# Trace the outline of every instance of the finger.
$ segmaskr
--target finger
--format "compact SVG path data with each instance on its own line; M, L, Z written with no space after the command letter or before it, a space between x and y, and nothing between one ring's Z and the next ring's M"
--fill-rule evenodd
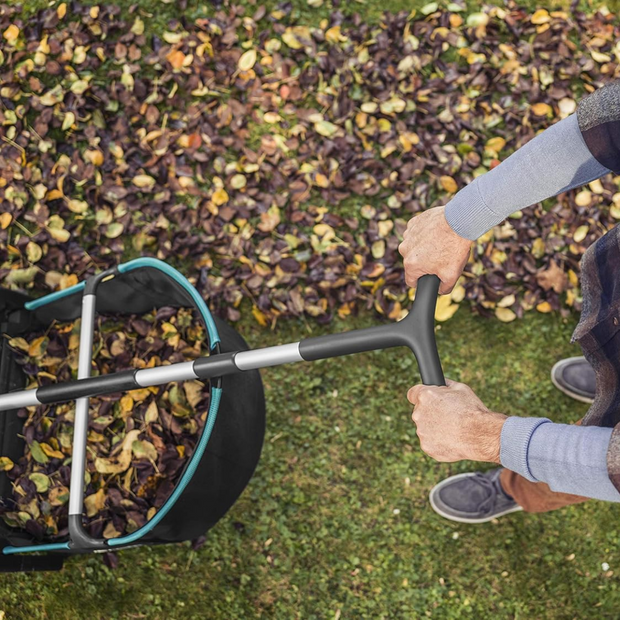
M405 272L405 281L408 286L414 290L417 286L418 281L419 277L410 275Z
M460 383L450 379L446 378L445 377L446 386L449 387L455 387L459 385L460 385Z
M407 394L407 399L408 397L409 402L415 406L419 403L419 395L422 390L427 387L423 384L419 384L410 388Z
M411 415L411 418L413 422L417 425L420 419L421 415L418 408L416 406L413 411Z
M416 288L418 280L423 274L416 268L412 266L405 261L405 281L408 286L412 288Z
M454 287L454 283L446 282L445 283L442 279L439 290L439 294L444 295L448 294L452 291Z

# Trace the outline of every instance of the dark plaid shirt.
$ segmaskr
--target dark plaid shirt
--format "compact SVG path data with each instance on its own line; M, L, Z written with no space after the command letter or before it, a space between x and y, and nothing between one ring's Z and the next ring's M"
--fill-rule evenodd
M615 226L587 250L581 261L581 282L583 297L583 307L580 320L571 339L579 343L585 356L596 372L596 393L594 401L583 420L582 425L594 425L614 428L607 453L607 468L612 483L620 492L620 226ZM581 100L577 108L578 123L586 144L594 157L603 165L620 175L620 79L606 85Z

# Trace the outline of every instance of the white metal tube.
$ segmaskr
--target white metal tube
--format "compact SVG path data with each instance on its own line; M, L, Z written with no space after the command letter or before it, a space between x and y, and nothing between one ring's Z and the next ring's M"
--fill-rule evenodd
M157 367L141 369L136 372L134 376L135 381L142 387L146 387L163 384L170 382L181 381L196 379L197 376L193 369L193 361L189 362L183 362Z
M89 397L76 399L71 469L69 507L69 515L81 514L83 506L84 481L88 424ZM85 295L82 300L82 308L78 368L78 379L89 378L91 373L92 352L95 316L95 295Z
M11 393L0 395L0 411L15 409L23 407L27 407L41 404L36 395L36 389L29 389Z
M299 351L299 342L260 349L240 352L235 355L234 362L239 369L243 371L268 367L288 363L300 362L304 360Z

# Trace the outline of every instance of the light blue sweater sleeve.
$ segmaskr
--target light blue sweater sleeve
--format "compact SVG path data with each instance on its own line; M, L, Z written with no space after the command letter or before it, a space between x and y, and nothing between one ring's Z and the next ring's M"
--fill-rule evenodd
M447 222L456 233L463 237L474 240L515 212L563 192L586 184L607 174L610 170L598 162L587 147L579 126L576 113L555 123L533 138L491 170L477 177L462 189L446 204L445 215Z
M620 502L620 493L609 479L606 462L606 456L613 428L552 423L548 418L534 418L508 417L502 428L500 448L500 458L502 466L515 472L534 482L546 482L553 491L568 493L611 502Z

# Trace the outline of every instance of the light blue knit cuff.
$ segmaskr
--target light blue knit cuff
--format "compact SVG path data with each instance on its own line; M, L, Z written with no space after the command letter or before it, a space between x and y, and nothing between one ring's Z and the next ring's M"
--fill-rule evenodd
M504 220L505 216L499 214L490 209L484 201L480 192L478 179L475 179L459 191L447 204L444 212L446 220L452 229L460 236L474 241L495 225Z
M528 449L530 440L535 430L542 424L547 423L551 423L551 420L544 418L538 418L510 416L503 424L500 441L500 460L503 467L519 474L533 482L538 482L538 480L532 476L528 466Z

